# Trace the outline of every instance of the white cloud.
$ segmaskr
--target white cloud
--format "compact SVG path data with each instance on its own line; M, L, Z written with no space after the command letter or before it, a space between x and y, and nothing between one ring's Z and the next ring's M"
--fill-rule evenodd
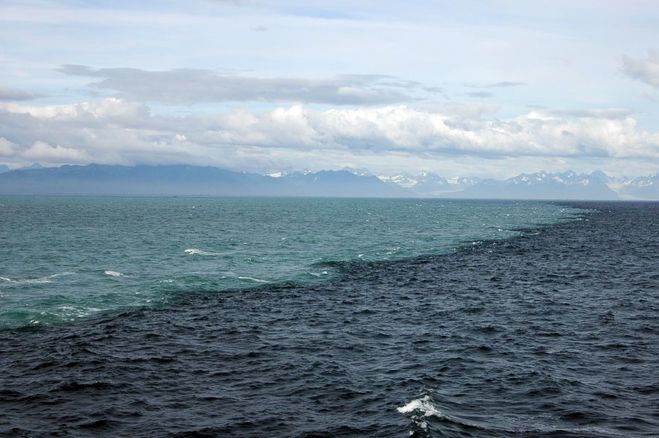
M85 120L102 119L106 120L123 119L127 122L148 114L148 110L145 105L114 98L107 98L100 100L61 105L29 105L12 103L0 105L0 110L4 110L10 113L21 114L26 114L38 119L50 119L63 121L68 120Z
M64 147L57 145L53 146L45 142L38 141L21 153L22 157L34 161L41 161L53 164L80 163L85 163L89 162L89 157L86 150Z
M263 112L235 111L209 115L175 116L152 114L145 105L114 98L74 104L41 106L0 103L0 130L4 137L0 143L0 154L13 157L12 162L20 159L48 163L81 163L92 162L117 164L166 163L210 164L254 170L277 168L321 168L341 164L364 164L364 157L371 157L375 166L384 165L387 159L402 165L401 156L412 162L444 159L448 156L467 159L496 160L522 158L584 160L640 160L656 164L659 160L659 134L641 129L629 113L619 110L554 112L534 111L507 119L494 118L492 113L477 111L458 112L453 109L422 109L401 105L345 109L314 110L302 105L294 105Z
M635 59L627 56L623 58L623 72L635 79L639 80L656 88L659 88L659 49L648 49L647 59Z
M0 157L6 157L10 158L13 157L18 149L18 145L0 136Z
M10 162L40 162L50 164L90 163L90 158L86 150L52 145L42 141L37 141L28 147L23 147L4 138L0 137L0 157L6 159Z

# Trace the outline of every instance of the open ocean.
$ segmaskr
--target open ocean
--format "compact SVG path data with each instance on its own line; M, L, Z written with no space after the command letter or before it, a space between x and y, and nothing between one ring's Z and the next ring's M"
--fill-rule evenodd
M8 436L395 436L659 436L659 203L562 203L507 201L211 198L1 197L0 202L0 434Z

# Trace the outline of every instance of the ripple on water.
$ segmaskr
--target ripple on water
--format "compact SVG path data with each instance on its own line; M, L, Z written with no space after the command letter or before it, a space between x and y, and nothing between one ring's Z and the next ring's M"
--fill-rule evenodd
M310 284L263 284L250 289L182 295L165 306L102 314L68 325L0 331L0 435L27 435L236 436L409 436L547 436L599 437L654 436L659 429L658 404L659 292L656 283L633 280L659 275L657 204L606 204L606 214L592 213L588 220L547 227L538 235L468 246L452 254L378 263L342 263L340 273L327 281ZM636 245L621 244L620 229Z

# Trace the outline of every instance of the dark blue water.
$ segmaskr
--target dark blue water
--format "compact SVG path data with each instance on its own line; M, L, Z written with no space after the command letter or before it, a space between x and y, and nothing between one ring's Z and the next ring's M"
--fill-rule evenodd
M451 253L372 262L352 261L327 263L337 273L325 282L265 284L257 288L183 294L165 305L104 313L67 324L0 330L0 432L8 436L348 436L658 436L659 427L659 203L586 203L583 219L535 228L507 239L466 245Z

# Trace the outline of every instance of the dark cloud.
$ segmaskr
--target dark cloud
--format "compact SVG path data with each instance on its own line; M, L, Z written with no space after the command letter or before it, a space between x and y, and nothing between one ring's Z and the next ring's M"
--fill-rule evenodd
M26 92L19 90L12 89L0 86L0 101L20 101L31 100L42 96L35 94Z
M656 88L659 88L659 49L649 49L646 59L634 59L627 56L623 57L623 62L622 71L630 77L643 82Z
M158 102L172 104L189 104L207 102L248 101L322 103L340 105L377 105L397 103L415 100L413 92L420 89L420 84L388 76L378 75L345 75L327 79L281 78L262 78L233 74L223 74L209 70L193 69L182 69L163 71L150 71L133 68L110 68L94 69L87 66L75 65L64 65L59 70L68 75L100 78L90 84L92 88L113 91L117 96L134 100Z
M475 92L470 92L464 93L468 96L478 98L489 98L493 97L493 94L489 92L483 91L473 91Z
M443 89L441 87L431 86L429 87L424 87L424 90L431 93L443 93Z

